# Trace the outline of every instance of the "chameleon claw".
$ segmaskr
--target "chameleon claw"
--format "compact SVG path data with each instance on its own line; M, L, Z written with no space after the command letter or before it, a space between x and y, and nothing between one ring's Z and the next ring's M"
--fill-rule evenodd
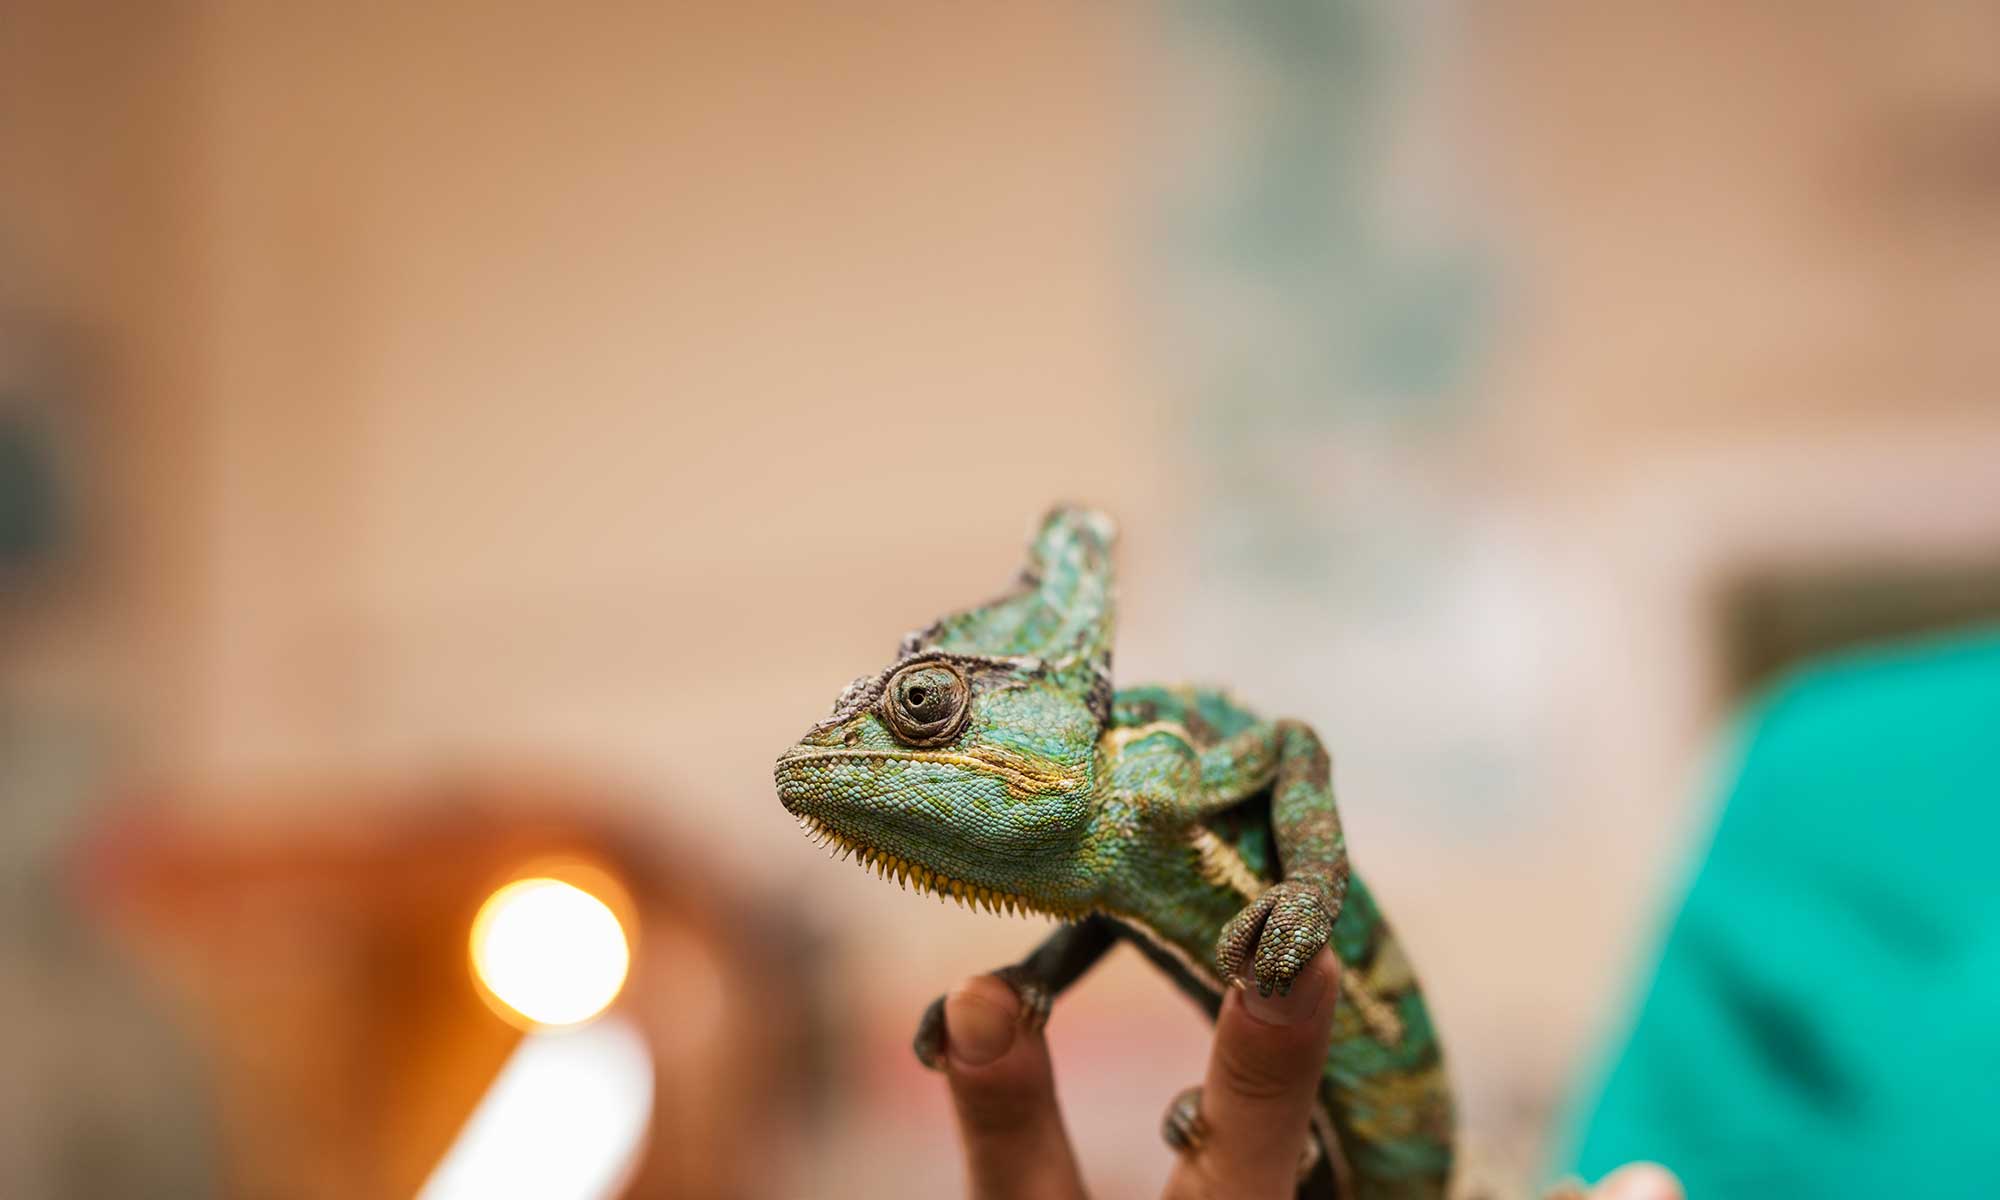
M1045 1028L1052 1010L1053 994L1041 980L1032 977L1016 963L992 972L1013 991L1020 1003L1020 1026L1030 1032L1038 1032Z
M1173 1098L1162 1117L1161 1130L1162 1138L1175 1153L1187 1155L1197 1153L1206 1140L1208 1129L1200 1109L1201 1087L1197 1085L1184 1089Z
M1181 1090L1170 1102L1162 1118L1161 1134L1168 1147L1177 1154L1189 1156L1198 1155L1207 1140L1209 1129L1201 1110L1202 1087L1198 1085ZM1307 1135L1297 1168L1297 1179L1303 1183L1319 1164L1323 1154L1319 1139L1320 1131L1316 1128Z
M1300 970L1326 945L1334 925L1320 887L1314 882L1292 879L1273 885L1232 918L1218 939L1216 958L1224 978L1245 980L1256 987L1260 995L1287 995Z
M944 1069L947 1043L944 1010L945 997L941 995L935 998L927 1007L920 1020L912 1045L913 1050L920 1063L928 1070L940 1071Z

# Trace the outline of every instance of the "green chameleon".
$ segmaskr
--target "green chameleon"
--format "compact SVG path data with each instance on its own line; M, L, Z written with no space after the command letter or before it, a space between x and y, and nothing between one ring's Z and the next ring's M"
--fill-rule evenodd
M1329 940L1343 963L1342 997L1301 1177L1301 1195L1366 1200L1442 1197L1451 1166L1452 1118L1448 1088L1427 1007L1406 958L1361 879L1350 873L1325 750L1313 730L1295 720L1261 720L1216 689L1150 686L1112 690L1112 522L1100 512L1061 507L1044 518L1015 591L907 636L889 668L848 685L827 716L776 762L779 798L809 833L900 884L999 911L1045 913L1066 922L1025 959L996 973L1020 994L1025 1021L1039 1026L1056 996L1119 940L1131 942L1214 1017L1227 980L1281 993ZM1202 1132L1198 1088L1170 1103L1162 1130L1176 1151L1197 1149ZM946 1044L940 999L919 1024L916 1053L935 1068Z

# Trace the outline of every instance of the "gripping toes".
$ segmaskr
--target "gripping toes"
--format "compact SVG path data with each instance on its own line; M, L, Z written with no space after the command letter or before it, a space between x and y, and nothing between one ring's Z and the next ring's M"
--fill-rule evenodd
M1184 1089L1173 1098L1162 1118L1161 1131L1164 1141L1177 1154L1191 1156L1199 1154L1207 1140L1209 1129L1201 1110L1203 1088L1198 1085ZM1302 1181L1310 1174L1321 1158L1322 1153L1316 1132L1308 1135L1297 1169L1297 1178ZM1549 1200L1561 1200L1553 1196Z
M1302 967L1329 941L1335 914L1330 911L1323 888L1315 881L1289 879L1272 886L1229 921L1218 940L1216 959L1225 979L1252 979L1261 995L1287 994Z
M940 995L932 1000L921 1017L913 1042L913 1051L922 1065L931 1071L941 1071L944 1067L947 1042L944 1009L945 996Z
M1054 994L1045 982L1018 963L997 970L993 974L1009 986L1015 993L1021 1007L1020 1022L1023 1028L1031 1032L1038 1032L1046 1026L1052 1009Z
M1172 1150L1181 1154L1192 1154L1199 1150L1207 1136L1207 1127L1201 1113L1200 1103L1202 1090L1199 1085L1184 1089L1174 1097L1162 1118L1161 1131L1163 1139Z

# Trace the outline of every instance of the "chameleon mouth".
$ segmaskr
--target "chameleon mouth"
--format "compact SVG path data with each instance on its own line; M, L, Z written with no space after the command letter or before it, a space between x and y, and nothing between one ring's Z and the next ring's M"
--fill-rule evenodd
M1045 904L1032 899L963 881L908 861L892 853L862 843L811 814L797 814L799 825L817 844L828 848L830 857L853 858L864 871L872 871L881 879L892 880L909 890L998 914L1046 916L1061 921L1076 921L1089 914L1093 909Z

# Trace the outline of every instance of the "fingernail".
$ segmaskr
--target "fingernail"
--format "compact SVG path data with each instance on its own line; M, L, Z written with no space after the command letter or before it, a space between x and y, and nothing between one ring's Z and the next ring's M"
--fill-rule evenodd
M945 1007L948 1053L953 1060L967 1066L982 1066L998 1059L1011 1047L1019 1022L1017 1009L1003 1004L968 985L948 994Z
M1623 1167L1602 1181L1594 1194L1597 1200L1682 1200L1683 1192L1676 1177L1664 1168L1649 1162Z
M1238 979L1238 983L1244 1009L1254 1018L1268 1025L1289 1026L1310 1018L1315 1013L1326 986L1326 972L1310 962L1296 978L1288 994L1260 995L1253 981Z

